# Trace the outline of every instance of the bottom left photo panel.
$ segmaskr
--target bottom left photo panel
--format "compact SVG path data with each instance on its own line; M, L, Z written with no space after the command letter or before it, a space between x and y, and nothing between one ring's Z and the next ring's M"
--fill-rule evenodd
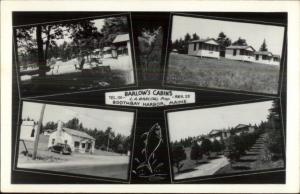
M131 155L131 151L133 139L133 131L135 119L135 110L117 110L104 108L84 107L80 107L72 105L63 105L43 103L39 102L23 101L20 113L18 128L17 149L15 155L15 170L40 171L38 172L57 173L67 175L88 176L120 180L129 181L129 175Z

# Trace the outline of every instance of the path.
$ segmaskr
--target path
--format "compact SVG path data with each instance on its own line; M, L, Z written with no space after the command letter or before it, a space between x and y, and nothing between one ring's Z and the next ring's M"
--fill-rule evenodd
M221 168L225 166L229 163L226 157L224 156L220 156L222 157L208 161L210 162L206 164L202 164L196 167L195 167L193 171L180 174L174 176L176 177L173 177L177 180L180 179L191 178L195 177L211 175L213 174Z

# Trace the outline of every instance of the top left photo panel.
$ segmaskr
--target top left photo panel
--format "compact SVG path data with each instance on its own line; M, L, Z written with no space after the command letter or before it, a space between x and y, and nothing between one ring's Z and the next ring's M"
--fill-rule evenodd
M116 88L122 88L132 86L136 84L135 73L135 63L133 47L132 31L129 14L115 14L110 15L52 22L15 26L13 27L14 33L13 39L14 53L14 62L16 66L20 93L21 97L31 97L51 95L67 93Z

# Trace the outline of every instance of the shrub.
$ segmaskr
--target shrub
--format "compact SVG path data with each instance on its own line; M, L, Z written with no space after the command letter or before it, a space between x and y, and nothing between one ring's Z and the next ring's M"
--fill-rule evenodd
M173 166L175 166L176 167L178 172L180 172L180 170L183 166L183 164L181 164L181 160L182 161L186 159L186 154L184 149L182 145L174 145L172 149L173 162L172 160Z
M200 146L196 143L198 142L194 142L192 146L191 145L190 159L192 160L196 160L197 163L199 159L200 161L202 158L202 152Z
M205 138L203 140L202 138L202 143L200 148L201 148L202 153L207 154L205 155L209 155L209 153L212 149L212 144L210 140Z
M223 148L222 147L221 143L217 140L216 139L212 142L211 151L216 152L218 153L222 151Z

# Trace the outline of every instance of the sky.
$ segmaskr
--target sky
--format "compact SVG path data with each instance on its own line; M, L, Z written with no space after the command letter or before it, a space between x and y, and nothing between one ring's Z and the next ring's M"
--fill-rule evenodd
M210 38L217 38L220 32L224 32L232 41L232 42L236 40L240 37L246 39L247 43L253 47L258 51L265 38L266 40L267 46L270 52L274 54L281 55L282 48L284 35L284 27L275 26L269 25L256 24L237 22L215 20L183 16L174 16L173 19L171 40L174 41L180 38L184 38L186 33L191 33L189 34L197 33L201 39Z
M109 125L113 130L116 134L119 133L123 135L130 136L133 125L134 119L134 113L121 111L109 110L79 107L69 106L54 105L46 104L45 113L44 111L43 125L50 121L56 122L59 120L63 122L66 122L70 120L75 117L77 117L84 127L90 128L92 129L96 128L102 130L106 130ZM23 105L22 115L22 119L26 119L28 117L37 121L39 120L40 114L42 107L41 103L28 102L24 102Z
M230 127L234 127L240 124L252 124L250 125L258 124L262 121L266 121L269 113L269 110L272 106L272 101L261 102L251 103L239 105L233 105L211 108L207 108L181 111L168 113L167 118L168 120L170 139L171 142L177 141L183 138L191 137L195 136L208 134L211 130L216 129L222 129Z

